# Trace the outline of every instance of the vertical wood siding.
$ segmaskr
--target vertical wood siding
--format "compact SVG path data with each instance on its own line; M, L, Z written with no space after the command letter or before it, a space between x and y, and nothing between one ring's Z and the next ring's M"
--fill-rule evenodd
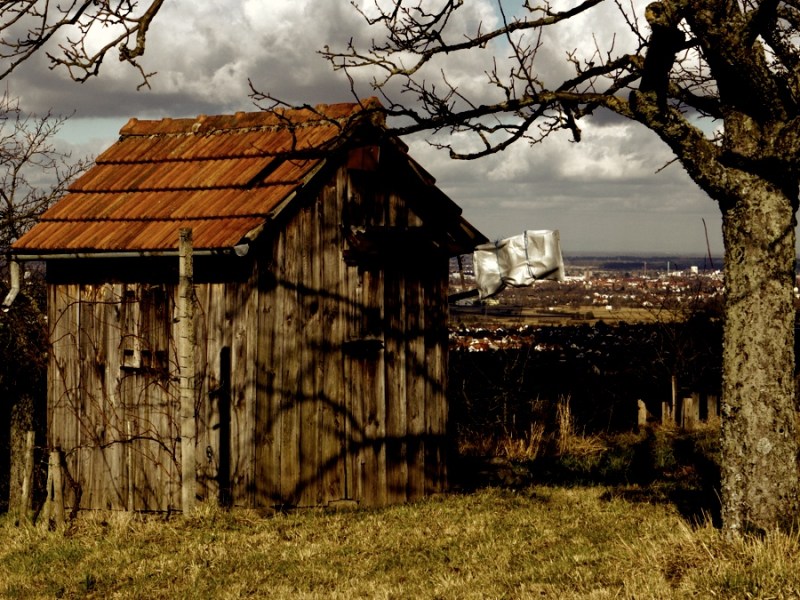
M267 241L254 246L251 275L239 281L197 283L197 437L198 496L243 506L320 505L341 500L377 505L414 499L443 489L446 484L446 325L447 257L436 255L406 260L408 248L388 246L377 257L359 256L349 235L355 230L418 228L424 224L399 194L382 188L378 178L353 177L342 168ZM48 289L52 344L49 380L48 442L66 451L68 472L80 486L80 507L163 511L180 508L180 443L175 347L175 283L52 283ZM77 487L67 491L70 504L78 502Z

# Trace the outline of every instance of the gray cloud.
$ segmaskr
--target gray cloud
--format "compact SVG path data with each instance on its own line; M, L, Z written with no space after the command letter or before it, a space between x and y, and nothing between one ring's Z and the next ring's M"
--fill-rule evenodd
M626 124L613 136L596 139L593 132L587 132L587 140L576 145L563 135L533 146L517 145L500 154L471 162L452 161L444 153L433 149L420 139L411 143L411 151L437 178L437 183L463 207L465 216L493 240L519 234L524 229L560 229L565 251L680 252L705 253L705 238L702 220L706 221L713 253L721 254L722 250L720 215L715 203L693 183L678 163L667 164L671 158L668 150L654 135L641 127ZM610 127L604 126L596 131L605 132Z
M153 118L213 114L255 109L248 95L248 78L259 89L294 103L338 102L352 99L347 80L317 53L326 45L342 49L352 37L363 47L380 32L369 29L347 0L232 0L199 3L186 0L172 0L152 26L144 69L157 72L150 90L137 91L138 73L108 57L102 76L82 85L71 83L63 72L48 70L45 57L38 57L19 69L7 82L13 94L19 95L27 110L75 114L74 123L64 129L75 153L97 153L114 140L118 130L130 117ZM515 234L526 228L560 228L565 250L704 252L701 218L708 221L715 253L721 251L718 210L675 163L655 173L672 159L669 151L654 135L605 110L584 121L584 141L577 145L560 135L532 147L522 143L500 154L477 161L451 161L444 152L434 150L418 136L410 140L413 154L438 180L441 187L465 209L465 216L494 239ZM456 57L432 65L432 74L444 67L449 80L481 102L491 97L484 72L491 64L492 52ZM591 56L593 42L585 25L569 25L555 32L562 44L541 50L542 74L551 80L569 73L564 51L580 46L585 56ZM466 31L475 31L480 20L486 29L495 17L493 1L471 0L460 13ZM609 41L615 19L603 19L603 10L617 10L613 3L592 14L592 24L601 44ZM368 72L357 74L357 88L362 95L372 95ZM496 55L502 68L507 57L501 51ZM617 49L630 41L618 35Z

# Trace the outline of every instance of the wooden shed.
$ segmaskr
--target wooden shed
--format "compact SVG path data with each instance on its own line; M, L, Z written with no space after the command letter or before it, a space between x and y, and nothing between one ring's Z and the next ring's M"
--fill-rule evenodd
M90 509L175 510L200 498L249 507L316 506L345 501L373 505L401 502L442 490L447 482L446 443L447 290L449 257L487 241L408 153L402 141L386 135L377 100L356 103L189 119L132 120L120 131L120 137L13 248L18 260L46 260L51 348L48 382L48 445L63 450L68 477L67 504ZM191 230L190 272L192 317L179 312L179 232ZM181 354L178 343L180 326L194 336L190 411L181 413Z

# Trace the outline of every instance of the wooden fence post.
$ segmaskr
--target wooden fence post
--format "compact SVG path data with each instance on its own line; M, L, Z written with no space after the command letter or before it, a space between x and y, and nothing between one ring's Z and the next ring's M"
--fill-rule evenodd
M19 508L19 521L31 521L33 489L34 469L35 431L27 431L25 443L24 469Z
M135 492L135 484L134 480L135 476L133 457L133 427L131 421L126 421L127 443L127 499L126 508L128 512L133 512L135 505L135 500L134 496Z
M719 417L719 406L718 397L715 395L707 395L706 399L707 413L707 421L711 423L718 421Z
M53 500L54 509L53 514L56 527L59 527L65 523L65 517L63 479L61 450L58 448L51 452L51 463L54 467L53 486L54 493Z
M639 399L637 402L637 425L640 431L645 429L647 425L647 411L646 406L643 400Z
M49 457L47 483L46 487L47 491L47 497L42 512L42 519L47 527L51 520L54 524L56 528L64 524L65 516L63 490L63 478L61 452L60 447L50 451Z
M698 419L697 413L698 411L698 407L694 397L684 397L682 400L682 416L681 418L682 428L687 431L691 431L695 429Z
M674 374L671 378L671 406L670 411L671 417L673 422L677 424L677 420L679 415L678 410L678 400L677 396L678 392L677 385L677 378Z
M180 231L179 250L179 272L178 305L179 318L178 329L178 360L180 376L180 424L181 446L181 507L184 515L189 514L194 507L196 495L196 448L195 391L196 376L195 371L195 345L193 266L193 238L191 229L183 227Z
M661 407L661 420L662 426L674 426L674 416L672 410L671 411L672 406L671 402L667 401L663 401Z

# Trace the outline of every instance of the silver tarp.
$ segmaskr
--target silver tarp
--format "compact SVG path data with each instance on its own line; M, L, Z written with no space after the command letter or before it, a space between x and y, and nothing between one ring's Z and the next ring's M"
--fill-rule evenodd
M564 265L560 245L558 230L527 230L523 234L492 243L477 246L473 255L474 270L480 297L485 298L492 296L508 286L518 287L531 285L535 280L547 279L562 281L564 277Z

